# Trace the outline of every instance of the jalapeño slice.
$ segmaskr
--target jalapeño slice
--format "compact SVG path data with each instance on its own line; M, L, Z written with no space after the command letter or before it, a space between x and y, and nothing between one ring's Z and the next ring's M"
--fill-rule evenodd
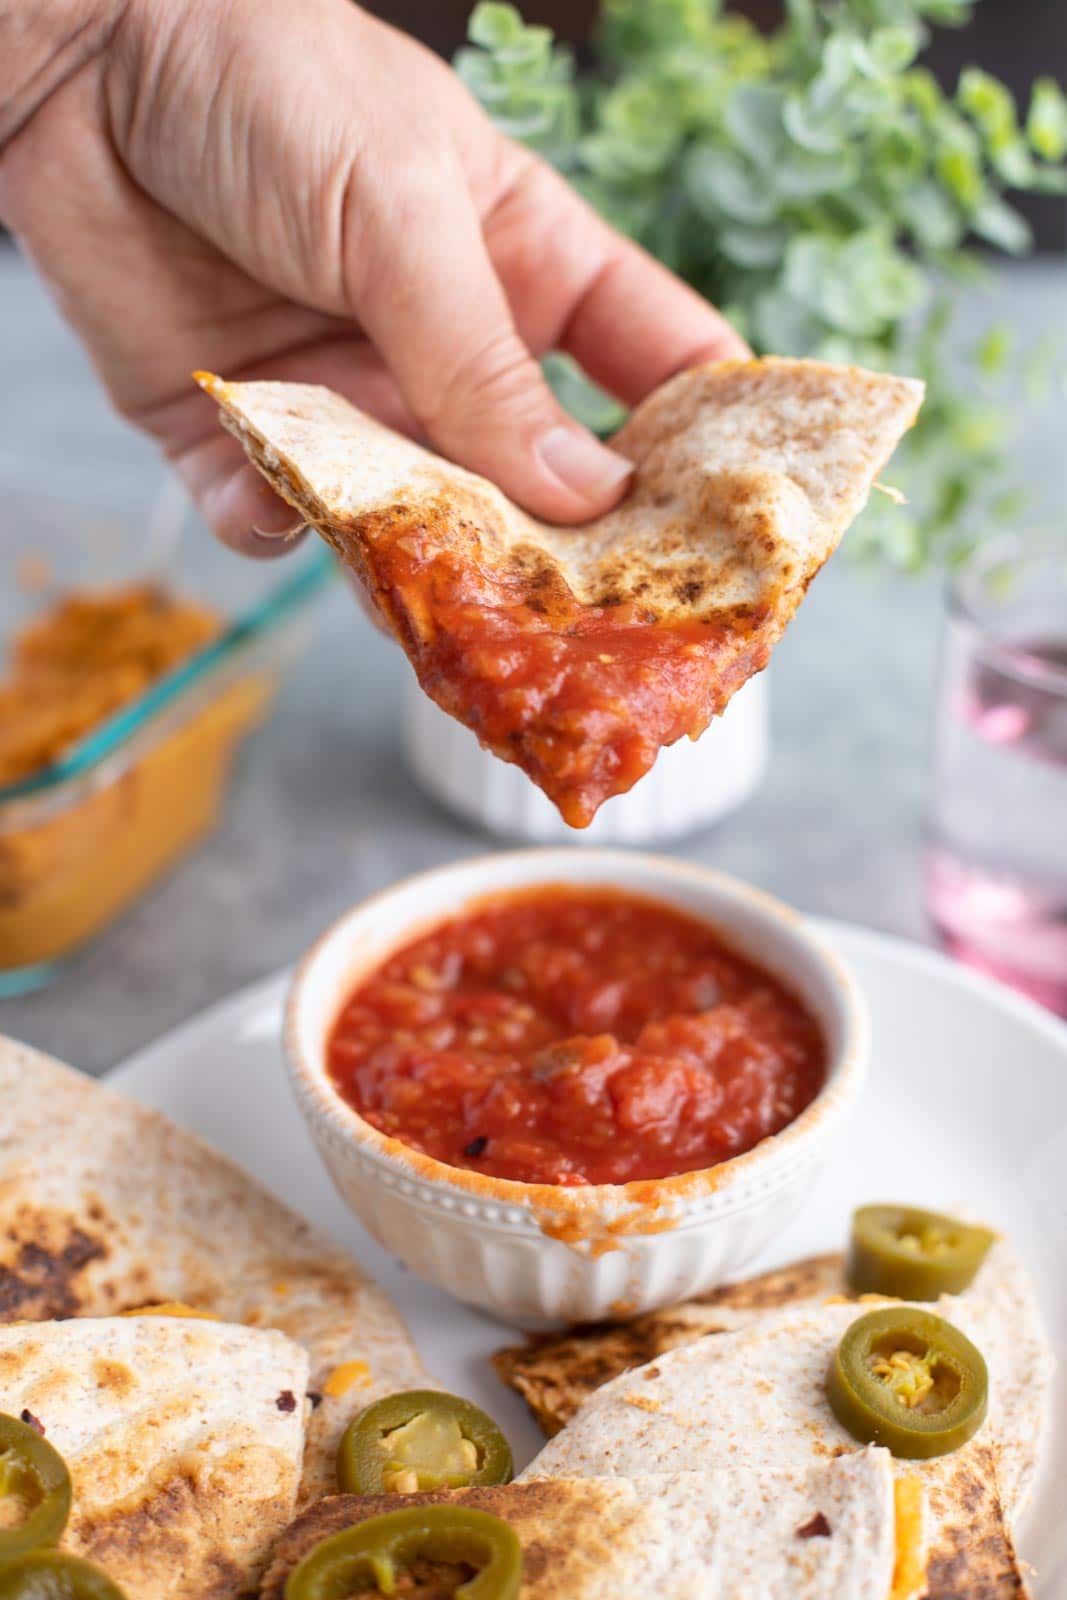
M475 1570L474 1575L455 1588L455 1600L519 1600L523 1554L517 1536L507 1523L492 1515L463 1506L434 1504L408 1507L373 1518L324 1539L308 1553L288 1577L284 1600L343 1600L371 1580L384 1595L395 1592L397 1573L422 1560Z
M9 1512L0 1521L0 1560L7 1560L39 1547L56 1543L61 1535L69 1517L72 1493L71 1479L65 1463L53 1446L33 1427L11 1416L0 1414L0 1503L10 1501Z
M0 1600L125 1600L123 1593L105 1573L85 1560L53 1550L34 1550L9 1561L0 1562Z
M849 1284L856 1293L873 1293L904 1300L934 1301L944 1294L958 1294L970 1285L996 1237L990 1230L956 1221L949 1216L913 1207L880 1204L861 1207L854 1213L848 1269Z
M354 1494L409 1493L432 1489L505 1484L511 1480L513 1469L511 1450L498 1426L474 1404L449 1394L428 1390L418 1390L391 1395L369 1406L347 1426L338 1450L337 1471L340 1490Z
M885 1446L898 1459L927 1459L955 1451L975 1434L987 1414L988 1372L981 1353L958 1329L940 1317L911 1305L886 1306L860 1317L848 1327L832 1359L827 1380L827 1397L838 1421L857 1441Z

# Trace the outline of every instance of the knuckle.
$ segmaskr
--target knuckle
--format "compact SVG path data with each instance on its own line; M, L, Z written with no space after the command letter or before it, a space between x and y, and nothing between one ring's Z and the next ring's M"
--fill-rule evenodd
M466 428L474 419L482 424L491 419L493 429L508 428L551 414L554 408L539 367L514 329L501 329L464 353L461 363L438 384L418 420L431 433L454 430L458 420Z

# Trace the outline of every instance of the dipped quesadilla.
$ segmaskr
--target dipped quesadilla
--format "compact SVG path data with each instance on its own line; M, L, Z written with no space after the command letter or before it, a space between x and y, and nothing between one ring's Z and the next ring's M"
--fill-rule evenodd
M196 374L260 471L355 571L411 660L424 691L499 756L520 766L577 828L588 824L605 798L627 791L652 765L661 747L701 732L744 682L763 667L812 580L863 506L887 459L918 413L924 388L912 380L808 361L765 360L712 364L678 375L637 408L612 444L637 468L626 500L606 516L576 529L541 524L508 501L495 486L397 435L323 388L275 382L229 383L208 373Z
M0 1412L29 1423L62 1457L72 1481L71 1509L60 1547L94 1562L134 1600L218 1600L244 1594L257 1579L278 1534L292 1517L300 1480L308 1367L306 1352L282 1334L204 1321L140 1315L0 1327Z
M532 1463L523 1476L628 1475L639 1472L730 1469L772 1472L789 1462L842 1456L861 1447L839 1420L827 1393L827 1376L843 1336L867 1308L843 1302L766 1313L750 1325L675 1349L601 1387ZM974 1298L943 1301L935 1310L972 1339L988 1365L989 1415L967 1443L934 1459L893 1461L899 1475L922 1480L929 1511L929 1600L1011 1600L1026 1592L1009 1528L1001 1476L1011 1459L1002 1440L1021 1446L1032 1417L1015 1381L1020 1356L1026 1371L1028 1330L1017 1323L1018 1306ZM924 1309L897 1305L906 1315Z
M335 1485L333 1462L340 1436L351 1416L380 1394L427 1383L406 1328L384 1295L332 1241L304 1222L239 1169L167 1119L25 1047L0 1041L0 1323L105 1315L167 1301L207 1311L226 1321L279 1329L305 1346L311 1359L310 1388L316 1403L309 1422L302 1496L328 1493Z
M521 1600L647 1600L651 1595L686 1596L688 1600L889 1600L911 1600L918 1587L893 1588L894 1572L910 1569L922 1581L922 1518L898 1523L889 1455L877 1448L791 1472L754 1473L737 1470L525 1481L502 1487L438 1492L405 1497L405 1507L446 1506L489 1512L513 1529L522 1547ZM394 1498L341 1496L323 1500L303 1514L279 1541L261 1590L262 1600L285 1600L287 1581L320 1542L397 1507ZM421 1561L410 1567L399 1591L411 1600L446 1600L471 1576L472 1568ZM378 1590L343 1587L355 1597Z

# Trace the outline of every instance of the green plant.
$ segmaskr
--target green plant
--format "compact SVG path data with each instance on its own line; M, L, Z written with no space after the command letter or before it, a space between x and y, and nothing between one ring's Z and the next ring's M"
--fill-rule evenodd
M966 24L976 0L786 0L782 26L765 36L716 0L602 0L595 74L581 75L547 28L526 25L513 5L482 3L471 14L470 47L458 53L457 70L500 127L559 166L605 216L646 246L727 313L758 351L809 355L915 372L929 383L927 406L893 470L909 501L904 509L875 496L854 541L909 568L963 557L992 522L1017 513L1019 497L1010 477L1010 430L995 393L1005 370L1023 362L1035 374L1044 353L1016 356L1002 329L983 338L972 373L954 376L946 351L953 306L951 283L984 270L973 240L1017 256L1031 248L1030 229L1005 196L1012 190L1067 192L1067 98L1051 78L1037 82L1024 120L1004 84L977 68L966 69L950 97L918 61L931 25ZM589 387L557 356L551 372L571 405L582 411L590 402ZM606 422L605 398L595 395L591 422Z

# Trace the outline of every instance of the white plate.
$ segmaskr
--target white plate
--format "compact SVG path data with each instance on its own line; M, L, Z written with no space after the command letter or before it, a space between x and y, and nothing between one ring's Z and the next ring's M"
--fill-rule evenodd
M1022 1553L1037 1569L1037 1600L1060 1600L1067 1591L1067 1531L1061 1494L1067 1478L1067 1028L1026 1002L928 951L875 933L824 923L821 931L856 972L871 1004L875 1046L871 1078L845 1144L809 1204L766 1258L765 1266L842 1244L851 1207L864 1200L902 1199L945 1209L962 1206L1007 1231L1036 1277L1047 1325L1061 1362L1042 1478L1019 1537ZM341 1238L388 1292L408 1321L429 1369L450 1388L468 1395L499 1418L522 1465L541 1441L521 1402L500 1384L486 1362L489 1354L512 1337L500 1325L412 1278L372 1242L335 1196L290 1098L279 1043L285 974L244 990L136 1055L110 1075L112 1084L194 1130L266 1182L288 1203Z

